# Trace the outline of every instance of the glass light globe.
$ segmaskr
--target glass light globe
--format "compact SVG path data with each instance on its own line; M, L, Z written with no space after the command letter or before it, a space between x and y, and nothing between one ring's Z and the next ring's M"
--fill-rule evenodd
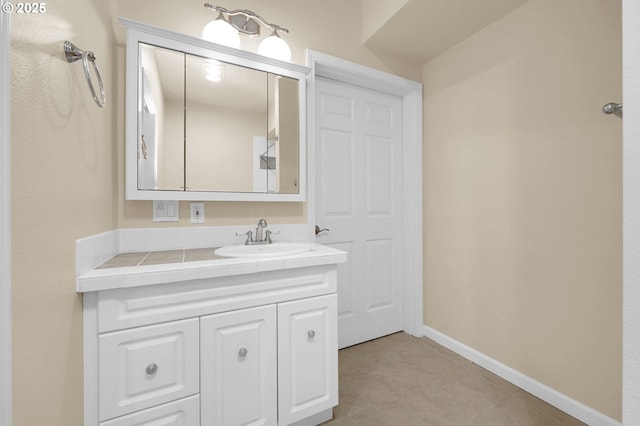
M258 49L258 53L262 55L281 60L286 61L291 61L291 51L287 43L281 38L279 36L275 30L271 35L263 40L260 44Z
M220 16L207 24L204 28L202 34L202 38L208 41L230 47L236 48L240 48L240 37L238 31L234 28L223 18Z

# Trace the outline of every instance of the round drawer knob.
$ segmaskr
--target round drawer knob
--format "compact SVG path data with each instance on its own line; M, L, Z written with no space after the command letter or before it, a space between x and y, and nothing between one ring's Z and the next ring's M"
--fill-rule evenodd
M157 371L158 367L156 363L150 363L146 368L146 373L149 375L155 374Z
M248 350L244 347L240 349L238 354L240 358L241 357L246 357L248 352Z
M315 336L315 331L313 330L309 330L307 334L309 339L313 339Z

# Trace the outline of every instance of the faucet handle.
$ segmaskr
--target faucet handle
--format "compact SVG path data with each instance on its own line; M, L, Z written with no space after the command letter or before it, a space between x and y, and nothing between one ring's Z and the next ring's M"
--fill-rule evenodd
M254 241L252 231L250 230L245 233L241 233L235 232L236 236L247 236L247 238L245 242L245 245L249 245L250 243Z
M270 244L273 243L272 238L271 240L271 235L276 235L280 234L280 231L274 232L268 229L265 232L265 239L269 245Z

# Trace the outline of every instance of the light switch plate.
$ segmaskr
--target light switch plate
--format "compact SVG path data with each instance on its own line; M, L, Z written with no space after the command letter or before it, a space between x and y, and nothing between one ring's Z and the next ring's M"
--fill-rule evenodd
M153 222L177 222L179 219L179 206L178 201L157 201L153 200Z
M190 205L190 223L205 223L205 217L204 202L191 202Z

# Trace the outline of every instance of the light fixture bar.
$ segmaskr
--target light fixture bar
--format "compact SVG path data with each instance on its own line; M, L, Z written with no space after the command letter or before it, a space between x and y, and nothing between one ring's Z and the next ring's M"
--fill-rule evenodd
M289 30L276 24L273 24L268 22L260 16L253 12L249 10L236 10L230 11L220 6L215 6L205 2L204 7L211 10L226 14L229 16L243 15L248 18L252 18L256 19L266 26L272 29L277 31L281 31L285 33L289 33ZM256 35L253 33L247 33L242 27L238 27L231 19L230 24L234 26L239 31L247 35Z

